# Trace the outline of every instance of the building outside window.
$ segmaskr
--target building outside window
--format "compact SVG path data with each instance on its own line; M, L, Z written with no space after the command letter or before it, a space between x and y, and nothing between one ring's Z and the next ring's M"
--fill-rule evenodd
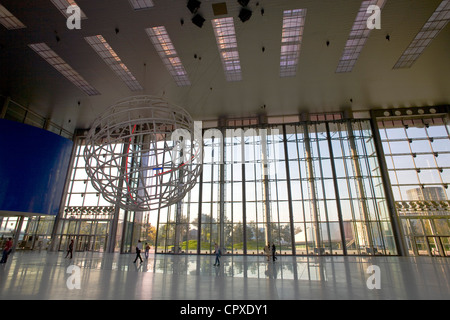
M448 187L450 183L450 142L448 114L443 115L437 113L435 108L430 108L428 113L425 109L420 109L420 117L406 114L401 117L382 117L378 118L378 124L390 180L398 214L401 222L409 253L413 255L427 255L450 256L450 191Z

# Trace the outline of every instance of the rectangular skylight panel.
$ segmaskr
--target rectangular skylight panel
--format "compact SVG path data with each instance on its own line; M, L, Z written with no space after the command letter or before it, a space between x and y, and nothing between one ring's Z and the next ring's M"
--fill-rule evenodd
M153 7L154 5L153 1L151 0L129 0L131 5L132 6L134 10L141 10Z
M191 84L186 71L165 28L164 26L159 26L157 27L147 28L146 31L155 48L169 72L172 76L178 86L188 86Z
M235 31L234 22L232 17L226 17L228 18L213 19L212 22L213 27L219 52L227 81L238 81L242 80L242 76L239 55L237 45L236 35Z
M416 36L409 46L404 52L395 65L393 69L406 68L410 68L414 64L424 51L428 47L441 31L448 24L450 17L450 0L443 0L438 7Z
M360 8L351 30L342 55L337 68L336 73L346 73L352 71L372 30L367 27L367 22L373 14L372 12L368 11L369 6L374 5L378 6L381 10L384 7L386 0L371 0L367 1L363 1Z
M0 3L0 23L9 30L19 29L23 28L27 27L17 18L9 11L2 5Z
M51 1L59 10L63 15L63 16L67 18L73 14L71 12L67 13L67 10L69 6L74 5L79 7L75 1L73 0L51 0ZM87 19L87 17L80 7L80 15L81 19Z
M105 62L121 79L132 91L144 90L140 84L124 63L121 60L102 35L97 35L95 36L85 37L85 39L97 53Z
M290 77L296 75L302 40L306 14L306 9L297 9L293 10L285 10L283 13L283 18L282 39L280 59L280 77Z
M85 80L71 67L57 54L44 43L37 43L35 44L31 44L28 46L37 53L58 71L63 75L70 81L88 95L90 96L99 95L100 93Z

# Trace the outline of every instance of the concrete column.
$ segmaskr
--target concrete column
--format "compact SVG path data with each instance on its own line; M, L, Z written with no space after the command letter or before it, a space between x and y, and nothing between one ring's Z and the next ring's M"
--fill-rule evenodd
M309 188L311 196L311 207L313 215L312 214L314 233L313 231L315 245L315 249L318 249L318 253L320 254L320 245L321 239L320 235L319 222L316 193L314 181L314 175L312 159L310 141L309 135L308 124L304 123L305 148L307 164L308 178Z
M221 150L221 154L223 157L220 162L219 169L220 167L219 180L220 178L219 195L220 199L219 206L219 231L218 229L219 235L219 248L224 249L225 243L224 235L224 231L225 203L224 205L225 199L225 187L224 183L225 179L225 145L224 140L226 136L223 131L225 130L221 128L222 132L222 142L220 146ZM212 183L213 185L213 180Z
M118 222L120 213L120 206L117 204L121 201L119 196L114 207L113 219L112 220L109 229L107 243L106 248L106 252L113 253L115 249L116 242L116 238L118 226ZM126 156L124 155L121 160L121 165L120 169L121 175L118 184L118 194L122 194L123 184L124 180L123 178L123 174L125 170L126 164ZM125 143L123 147L125 151L129 144ZM121 234L124 236L124 233ZM125 226L125 220L124 223Z
M285 162L286 174L287 184L288 202L289 214L290 224L290 228L292 252L293 255L296 255L295 243L294 220L293 214L292 199L292 194L290 176L289 160L288 153L287 138L286 129L286 125L283 125L283 134L284 152Z
M56 235L62 216L64 213L64 209L70 183L76 155L76 151L80 137L75 137L72 149L70 162L66 177L63 194L60 204L59 212L55 219L52 231L51 238L51 243L48 251L56 251L57 249Z
M337 174L336 173L336 169L333 151L330 132L329 123L326 123L327 136L328 146L330 154L330 158L331 166L333 177L335 177L333 180L334 183L335 193L337 201L336 201L338 216L339 221L340 233L343 249L343 255L347 256L347 249L345 239L344 223L342 214L342 210L340 200L339 187L338 182L336 178Z
M13 241L12 252L15 252L16 249L18 244L21 230L23 225L24 217L25 216L19 216L18 219L18 223L17 221L15 232Z
M353 132L352 125L351 121L347 121L348 134L351 152L351 157L353 165L356 180L358 197L364 220L362 225L363 227L363 239L367 248L373 249L373 239L370 224L370 219L366 201L366 193L365 195L362 179L361 169L360 167L355 139Z
M271 222L270 201L270 191L268 177L269 176L268 163L267 154L268 156L267 143L267 129L260 129L261 149L262 168L264 189L264 193L263 198L264 196L265 214L265 220L266 226L265 231L266 243L272 242Z
M397 212L395 206L395 202L389 177L385 158L382 146L381 139L378 126L376 121L376 117L373 111L371 111L371 118L370 122L376 151L380 169L382 181L387 203L387 206L393 230L397 251L400 256L408 256L408 252L403 232L402 231L401 223L398 217Z

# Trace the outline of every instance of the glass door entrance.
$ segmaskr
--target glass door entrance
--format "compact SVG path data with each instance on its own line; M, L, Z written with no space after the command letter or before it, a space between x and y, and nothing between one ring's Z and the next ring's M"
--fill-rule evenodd
M432 256L446 256L446 253L440 237L436 236L426 236L431 257Z
M70 242L70 240L74 239L74 247L73 252L105 252L107 236L83 235L68 235L63 237L62 235L59 250L62 251L66 251Z
M402 224L408 246L409 252L411 255L420 256L438 256L442 257L446 256L450 256L450 219L440 216L437 218L427 216L427 219L415 216L413 217L402 217Z
M77 252L91 251L94 238L94 236L78 236L76 240L75 239L76 246L77 247L73 250Z

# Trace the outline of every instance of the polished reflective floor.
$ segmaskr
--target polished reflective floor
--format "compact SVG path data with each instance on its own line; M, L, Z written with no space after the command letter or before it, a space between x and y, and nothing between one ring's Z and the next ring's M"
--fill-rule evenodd
M263 256L222 256L220 266L214 266L215 256L179 255L151 255L142 262L133 263L135 255L94 253L74 253L73 259L66 259L63 252L34 252L18 251L11 255L7 263L0 265L0 299L43 299L47 300L64 299L99 299L104 300L129 299L184 300L281 300L354 299L365 300L418 299L450 299L450 258L426 257L302 257L280 256L276 262L268 261Z

